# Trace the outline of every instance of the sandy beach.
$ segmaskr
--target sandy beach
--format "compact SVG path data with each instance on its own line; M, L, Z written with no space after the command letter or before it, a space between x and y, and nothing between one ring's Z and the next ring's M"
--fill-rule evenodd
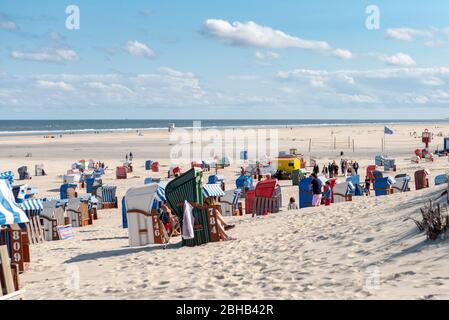
M385 173L391 176L402 172L412 175L411 191L382 197L354 197L354 201L313 208L287 211L286 204L291 196L298 198L298 188L288 180L281 181L284 208L279 213L253 218L249 216L224 218L237 226L228 232L237 240L212 243L196 247L181 247L179 237L173 238L165 250L159 245L130 248L128 244L128 230L121 227L121 209L102 209L93 225L75 229L75 237L64 241L53 241L31 246L31 262L29 270L21 275L21 280L26 299L376 299L449 299L449 272L444 262L449 252L446 240L427 241L424 233L420 233L411 218L420 219L419 209L427 201L440 195L448 186L434 186L433 180L435 176L449 171L448 157L436 157L434 162L411 163L415 149L424 147L419 136L425 128L434 133L434 139L429 147L431 151L443 147L443 137L449 136L449 123L391 124L394 134L386 136L385 153L396 160L397 172ZM54 135L54 139L41 136L0 136L0 172L10 170L16 173L18 167L26 165L33 176L27 183L39 189L38 197L58 195L63 175L73 163L81 159L103 161L108 167L102 182L117 186L120 200L129 187L142 186L145 176L159 177L166 181L173 145L167 130L146 130L139 135L136 131ZM381 152L384 125L343 125L277 128L279 150L298 149L307 160L316 159L320 167L332 160L341 160L340 151L344 152L344 158L358 161L363 180L367 165L374 164L374 156ZM134 153L133 170L126 180L116 180L115 169L129 152ZM415 191L413 173L424 167L431 172L431 188ZM233 189L239 172L239 165L232 165L218 172L225 175L227 189ZM149 158L161 163L160 173L146 173L144 164ZM48 176L34 177L34 164L44 164ZM79 279L79 288L71 285L74 275ZM379 283L369 285L374 272Z

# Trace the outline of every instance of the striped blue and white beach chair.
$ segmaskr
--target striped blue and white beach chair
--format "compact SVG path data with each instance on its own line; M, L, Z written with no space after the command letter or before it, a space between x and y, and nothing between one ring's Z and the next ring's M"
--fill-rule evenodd
M13 185L14 181L14 175L12 171L8 171L0 173L0 179L4 179L4 180L8 181L10 188Z
M224 196L220 199L221 211L222 215L226 216L230 216L233 215L238 208L238 202L240 195L242 192L242 190L238 188L238 189L226 191Z
M117 208L118 208L118 203L116 195L117 186L102 185L97 191L98 207L98 209Z
M29 222L27 215L25 213L15 201L13 194L10 188L9 182L4 179L0 179L0 226L13 224L17 224Z

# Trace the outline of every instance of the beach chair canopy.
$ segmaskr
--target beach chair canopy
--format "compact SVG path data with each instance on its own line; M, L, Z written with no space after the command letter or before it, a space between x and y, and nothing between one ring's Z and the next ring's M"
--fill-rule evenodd
M251 176L239 176L236 180L236 186L237 188L241 188L243 187L248 188L252 186L253 182L253 180Z
M448 183L448 174L441 174L443 175L439 175L435 177L435 185L441 185L447 183Z
M225 193L221 188L219 184L207 184L203 186L202 191L204 196L207 197L221 197L225 195Z
M153 203L156 197L158 186L155 182L150 184L139 187L131 188L126 192L125 197L125 205L127 211L136 210L140 210L149 213L153 207Z
M26 200L22 203L20 205L22 209L22 210L27 211L43 210L43 199L29 199L27 200Z
M212 175L208 177L208 184L214 184L222 182L226 181L225 180L224 175Z
M4 180L8 181L10 187L11 186L12 186L14 182L14 175L12 171L8 171L0 173L0 179L4 179Z
M25 213L16 203L11 189L8 182L4 179L0 179L0 226L4 225L24 223L29 222L29 221Z
M255 188L255 196L258 197L264 197L271 198L273 195L278 183L277 179L269 179L271 180L267 180L258 182Z
M160 202L165 202L167 201L165 195L165 188L167 183L158 183L158 186L156 196L156 200Z
M383 173L381 171L377 170L373 170L372 173L372 177L373 175L374 179L379 179L383 178Z

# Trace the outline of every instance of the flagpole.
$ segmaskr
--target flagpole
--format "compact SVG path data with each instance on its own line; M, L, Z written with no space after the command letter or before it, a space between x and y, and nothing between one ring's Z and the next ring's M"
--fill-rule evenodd
M386 153L386 149L385 151L386 143L386 135L385 131L386 131L384 126L384 140L383 138L384 145L383 150L384 156Z

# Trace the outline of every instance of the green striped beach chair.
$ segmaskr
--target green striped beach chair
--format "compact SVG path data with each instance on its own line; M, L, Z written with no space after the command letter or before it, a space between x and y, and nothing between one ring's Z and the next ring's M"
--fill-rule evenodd
M203 198L201 184L202 173L199 169L192 168L167 184L165 191L165 196L169 205L178 218L180 224L182 227L183 217L183 209L182 205L186 199L188 202L203 205ZM205 209L193 208L194 219L194 239L182 240L182 244L186 246L195 246L211 242L209 226L207 219L207 210Z

